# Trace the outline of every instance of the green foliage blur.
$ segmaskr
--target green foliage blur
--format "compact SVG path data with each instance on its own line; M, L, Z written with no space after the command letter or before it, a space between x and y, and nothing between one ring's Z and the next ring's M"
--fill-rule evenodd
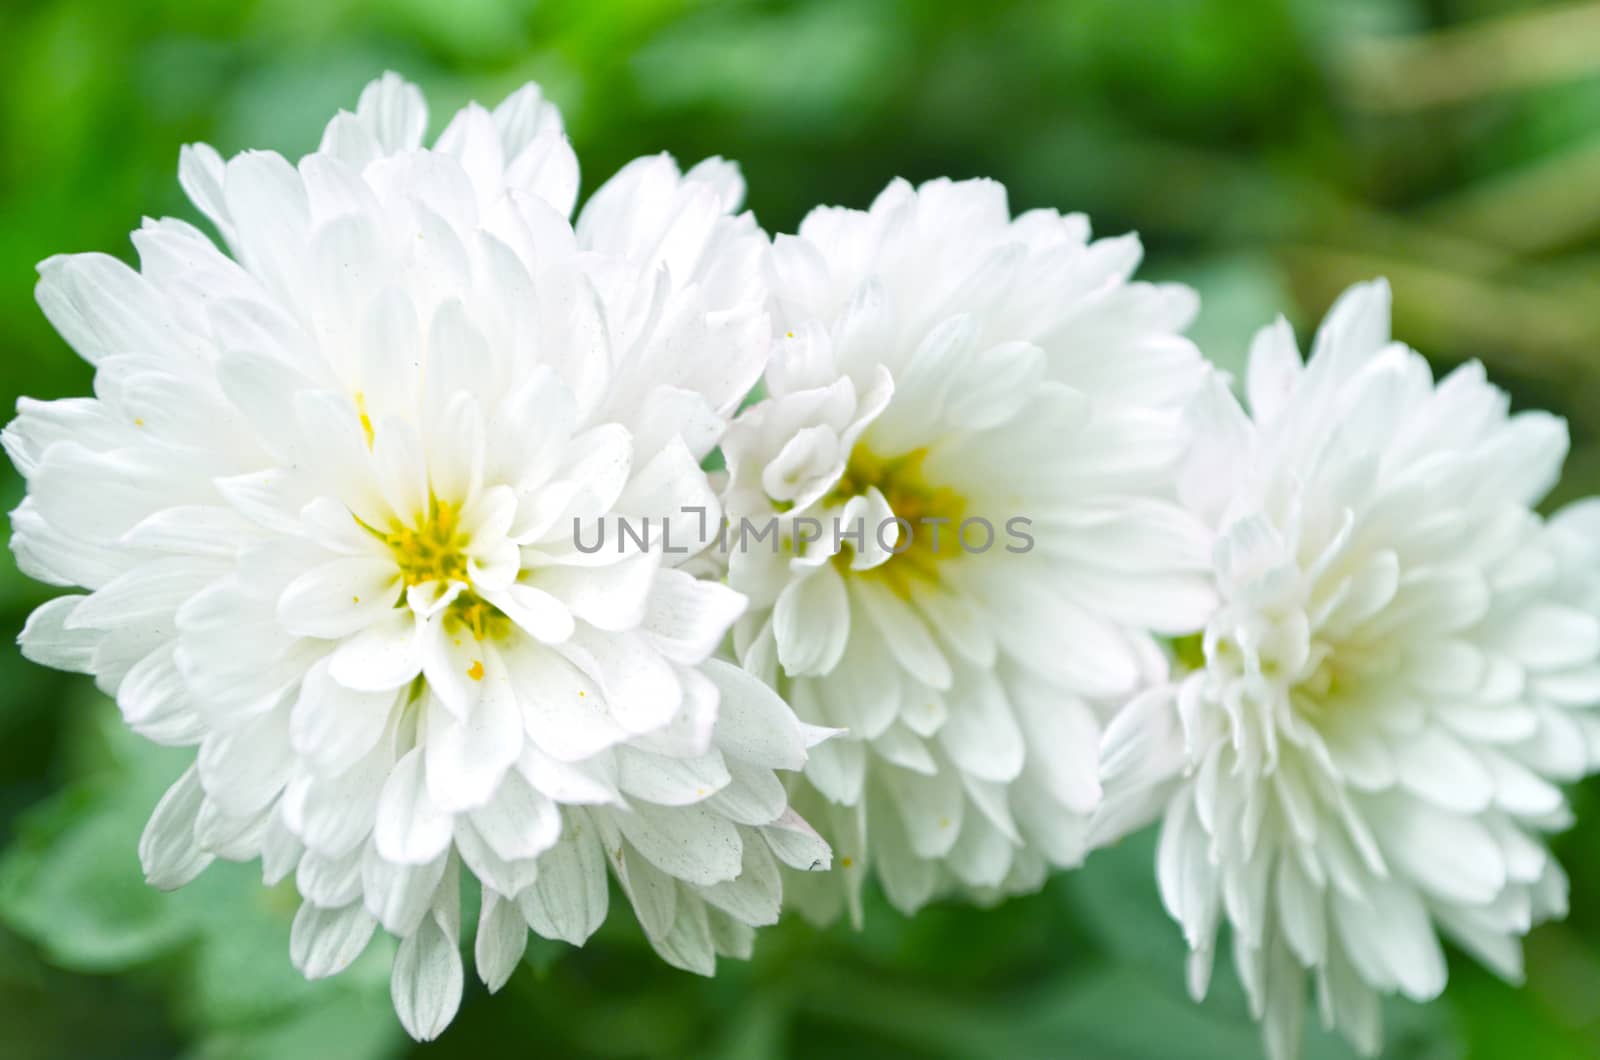
M864 206L891 177L992 175L1009 185L1014 205L1087 210L1102 233L1142 232L1150 275L1191 282L1206 299L1194 336L1220 365L1238 368L1251 331L1282 310L1305 332L1345 284L1384 273L1395 285L1397 335L1428 353L1439 370L1478 357L1519 402L1567 415L1575 444L1561 498L1600 490L1600 2L1545 5L1514 0L791 0L6 0L0 25L0 400L87 393L91 377L32 305L33 265L52 253L101 249L131 257L126 237L144 214L195 217L174 180L180 143L309 151L325 120L385 68L421 82L440 121L469 97L492 101L530 78L562 105L591 189L631 156L667 149L686 162L719 153L742 163L756 214L770 231L790 230L816 202ZM307 985L287 960L293 890L264 890L252 866L219 865L177 896L144 887L134 851L144 819L181 759L129 737L88 682L36 668L0 649L0 1058L378 1058L399 1056L752 1057L1250 1058L1260 1052L1238 985L1224 974L1203 1007L1182 991L1182 942L1156 900L1148 835L1099 854L1037 895L984 911L945 904L909 922L875 901L864 933L787 923L760 936L755 959L704 981L666 968L620 914L581 952L534 940L526 964L496 998L470 981L460 1017L439 1044L413 1047L390 1013L382 944L339 979ZM1419 1060L1600 1057L1600 786L1576 792L1580 826L1556 843L1572 878L1573 917L1531 935L1526 988L1505 986L1458 954L1441 1003L1388 1009L1388 1055ZM46 590L25 579L0 560L0 638L9 643ZM21 480L6 466L0 496L7 511L22 498ZM1310 1058L1349 1057L1341 1043L1315 1035Z

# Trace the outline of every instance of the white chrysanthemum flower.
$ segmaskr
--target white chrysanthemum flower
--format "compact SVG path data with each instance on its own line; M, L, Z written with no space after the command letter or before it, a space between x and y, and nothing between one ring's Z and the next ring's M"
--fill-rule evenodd
M1205 993L1221 918L1231 925L1234 957L1273 1058L1298 1054L1310 972L1323 1019L1368 1054L1380 1048L1380 993L1429 1000L1446 984L1441 932L1509 979L1521 977L1520 937L1533 923L1565 912L1565 877L1537 836L1569 820L1559 782L1582 777L1600 758L1600 696L1600 503L1582 502L1545 521L1530 509L1554 484L1568 444L1563 421L1543 413L1508 414L1508 400L1470 363L1435 384L1425 360L1389 337L1389 289L1378 283L1352 288L1329 314L1304 365L1289 327L1281 321L1256 336L1248 371L1249 420L1220 380L1196 403L1196 452L1184 492L1216 531L1215 578L1222 602L1197 639L1179 645L1179 659L1196 668L1171 687L1143 695L1106 736L1107 834L1125 830L1146 811L1165 805L1158 866L1161 895L1191 944L1190 987ZM1159 784L1163 762L1175 777Z
M1175 503L1183 403L1206 372L1196 349L1178 334L1197 308L1189 289L1128 282L1142 252L1133 236L1091 242L1085 218L1038 210L1012 219L1000 184L936 180L917 189L897 180L866 211L820 208L774 246L772 284L780 331L766 379L768 399L742 413L726 436L729 581L753 602L734 630L740 662L780 690L805 721L848 731L814 750L796 804L832 841L845 881L817 879L796 896L809 916L831 919L848 899L853 917L869 861L895 905L908 912L955 885L982 896L1036 887L1048 865L1075 865L1084 855L1087 818L1098 801L1097 756L1102 711L1125 701L1161 658L1148 632L1192 629L1211 608L1203 527Z
M205 146L185 151L179 173L193 200L225 236L232 258L181 221L150 221L134 235L141 271L100 254L54 258L42 264L38 300L62 334L96 369L96 398L23 404L4 441L30 492L13 517L18 561L35 578L91 592L57 598L34 613L21 640L31 659L93 674L136 730L161 743L198 746L197 761L157 806L140 848L152 884L178 887L216 858L262 859L268 882L293 874L304 901L293 927L293 959L309 978L336 973L360 954L378 924L401 939L392 975L395 1008L413 1036L432 1038L452 1019L461 994L459 871L482 882L476 970L495 989L517 965L528 931L581 944L606 914L609 865L655 946L673 964L709 974L716 954L747 952L752 927L777 918L779 867L826 864L827 847L789 808L775 769L799 769L810 734L772 692L731 664L706 661L745 604L736 592L677 570L698 521L682 509L719 510L699 462L763 367L770 331L758 269L766 241L748 215L732 216L743 189L734 168L713 160L681 176L669 158L639 160L594 195L575 228L569 222L578 172L556 111L529 85L496 109L464 108L431 150L420 147L427 115L419 92L390 74L329 125L321 149L294 166L273 153L248 152L226 162ZM652 521L647 546L614 544L622 520L637 530Z

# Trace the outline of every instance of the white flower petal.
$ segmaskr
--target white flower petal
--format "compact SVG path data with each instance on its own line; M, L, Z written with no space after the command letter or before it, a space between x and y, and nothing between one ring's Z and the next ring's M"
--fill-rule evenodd
M1473 818L1440 811L1416 799L1387 798L1371 816L1376 836L1390 866L1425 892L1444 901L1470 905L1490 904L1501 892L1507 881L1507 871L1499 845L1491 833Z
M362 867L365 851L358 846L339 856L329 857L307 850L300 860L295 877L296 887L307 901L331 910L345 905L363 896Z
M742 843L736 825L697 804L664 809L641 803L635 806L635 813L616 813L615 822L630 844L652 864L672 877L696 885L710 885L737 877L742 861Z
M637 633L611 634L580 627L569 642L560 649L598 683L612 719L630 733L645 733L661 728L673 719L684 699L682 685L671 666Z
M377 923L359 901L336 909L321 908L308 901L301 904L292 924L290 948L292 962L308 979L315 980L336 974L344 970L366 949Z
M793 714L774 692L744 671L718 660L710 660L704 670L715 684L721 696L714 736L718 747L741 760L774 768L796 770L805 765L807 745Z
M435 901L436 894L451 864L451 855L444 854L423 865L399 865L386 861L372 843L363 852L362 865L363 898L365 906L389 932L404 937L415 932Z
M1413 792L1442 808L1477 813L1487 806L1493 791L1491 779L1481 761L1470 749L1441 729L1432 726L1411 737L1397 751L1395 758L1400 781Z
M158 804L147 825L139 844L139 857L148 883L164 890L176 889L191 881L211 863L213 857L197 845L194 838L195 822L204 799L197 768L192 766L169 789Z
M51 600L32 611L18 640L23 655L32 662L60 669L84 672L90 670L95 646L102 637L97 631L68 627L67 622L85 597L78 595L68 595Z
M1443 953L1420 899L1399 885L1375 882L1367 888L1367 901L1360 902L1349 900L1336 890L1333 894L1334 921L1352 961L1370 983L1393 985L1415 1001L1432 1000L1443 988L1446 976Z
M331 679L329 664L325 660L313 667L303 681L289 720L289 737L295 751L328 770L336 772L349 768L372 750L384 732L397 700L393 691L361 692L346 687Z
M338 639L352 635L385 618L393 608L401 590L400 575L392 562L374 557L356 557L336 560L307 572L288 585L278 603L278 617L288 631L303 636Z
M621 746L617 749L618 773L618 786L624 794L659 805L684 806L704 801L729 784L732 778L720 753L715 750L696 759L677 758L654 754Z
M395 956L391 980L391 996L401 1023L412 1037L419 1041L430 1041L437 1037L453 1018L459 1006L463 986L464 974L456 940L448 936L432 917L427 917L415 932L402 940Z
M426 780L430 800L444 812L460 812L486 805L521 753L524 721L508 676L497 655L491 652L480 666L477 682L484 685L483 694L464 719L441 707L437 698L426 700L421 721Z
M423 656L418 625L408 614L398 611L341 643L330 658L329 673L333 680L347 688L359 691L386 691L397 689L413 680L422 669Z
M528 742L523 748L517 768L533 787L561 805L623 804L615 782L616 769L613 756L603 753L573 765L550 757Z
M484 598L503 612L522 629L539 641L548 644L559 644L570 637L575 627L572 613L565 604L544 590L528 585L514 584L496 592L484 592Z
M534 787L519 772L509 772L491 801L468 815L475 829L498 855L507 860L534 858L545 852L558 840L562 825L558 806Z
M906 669L935 689L949 688L951 674L948 662L924 623L908 605L886 589L870 582L857 581L851 585L851 597L874 623L897 661Z
M844 580L831 564L822 564L806 576L790 584L779 596L773 614L773 625L780 661L789 676L821 675L833 671L845 649L850 632L851 610Z
M293 760L288 731L288 708L281 707L263 714L228 732L213 732L202 742L197 760L199 776L207 788L208 797L233 816L249 816L266 807L288 782Z
M409 751L396 762L384 785L378 802L374 838L378 852L385 859L402 865L419 865L434 861L448 846L451 834L451 817L432 800L424 774L424 748L418 747Z
M832 853L828 845L810 825L790 810L782 818L761 829L761 833L777 858L790 867L802 871L824 871L831 867Z
M706 907L702 902L682 902L675 913L670 930L663 936L648 936L653 949L669 964L682 970L709 977L715 973L715 950Z
M605 855L592 823L583 815L569 814L558 842L539 859L539 872L535 883L517 896L518 905L532 930L545 937L581 946L605 919L608 902Z
M624 730L607 710L607 702L596 683L563 657L539 645L523 644L514 646L502 657L522 710L527 737L546 754L560 761L579 761L624 740Z
M599 566L583 567L553 567L539 571L533 583L536 588L551 595L567 607L574 616L602 630L617 632L635 629L643 622L659 563L659 557L653 553L638 553ZM643 525L636 524L642 533Z
M527 943L528 926L513 902L486 888L483 893L483 902L476 934L475 963L480 977L491 993L498 991L510 977L520 962Z
M717 583L696 578L677 570L664 569L657 572L642 625L655 647L667 658L682 664L697 664L707 659L716 649L733 623L745 610L746 600L742 594Z

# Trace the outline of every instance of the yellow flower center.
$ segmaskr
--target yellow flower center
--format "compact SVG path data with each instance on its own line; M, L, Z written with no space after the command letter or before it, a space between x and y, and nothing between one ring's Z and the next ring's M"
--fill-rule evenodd
M909 597L912 584L918 580L937 580L938 564L962 553L959 530L966 513L967 499L950 487L928 483L923 467L929 452L923 447L886 460L857 445L851 455L845 471L826 503L839 505L875 486L887 501L895 516L905 522L898 525L897 553L875 569L851 572L861 576L877 577L901 597ZM852 553L842 550L836 561L842 571L847 570ZM893 540L890 530L883 529L883 540ZM876 536L879 527L869 526L865 531Z
M459 507L430 496L429 510L415 527L394 526L388 534L379 534L392 553L407 586L437 581L457 581L470 583L467 561L464 550L468 543L467 536L461 531Z
M407 527L395 520L386 533L356 519L359 524L383 542L390 551L406 586L458 582L469 586L450 603L444 614L445 630L453 636L468 634L478 641L502 636L509 629L510 621L505 614L473 592L466 551L470 536L461 528L461 511L458 505L430 496L428 510L415 526ZM484 676L480 662L468 674L478 681ZM403 596L396 606L407 606Z
M454 634L468 632L477 640L498 639L509 630L510 621L504 613L468 590L458 596L445 612L445 627L447 632ZM475 673L471 673L474 679L482 679L482 667L478 665Z

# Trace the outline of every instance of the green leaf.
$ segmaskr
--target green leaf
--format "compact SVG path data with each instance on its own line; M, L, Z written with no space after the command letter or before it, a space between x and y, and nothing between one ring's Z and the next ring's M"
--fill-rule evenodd
M188 1055L188 1060L305 1060L322 1057L336 1057L340 1060L380 1060L397 1054L405 1038L394 1016L387 992L341 990L331 984L320 984L316 998L275 1019L203 1033L199 1045Z
M196 929L193 900L160 893L144 884L136 849L151 802L116 797L115 787L91 785L69 790L26 816L19 837L0 862L0 917L12 928L37 943L61 967L86 971L107 971L125 968L168 952Z

